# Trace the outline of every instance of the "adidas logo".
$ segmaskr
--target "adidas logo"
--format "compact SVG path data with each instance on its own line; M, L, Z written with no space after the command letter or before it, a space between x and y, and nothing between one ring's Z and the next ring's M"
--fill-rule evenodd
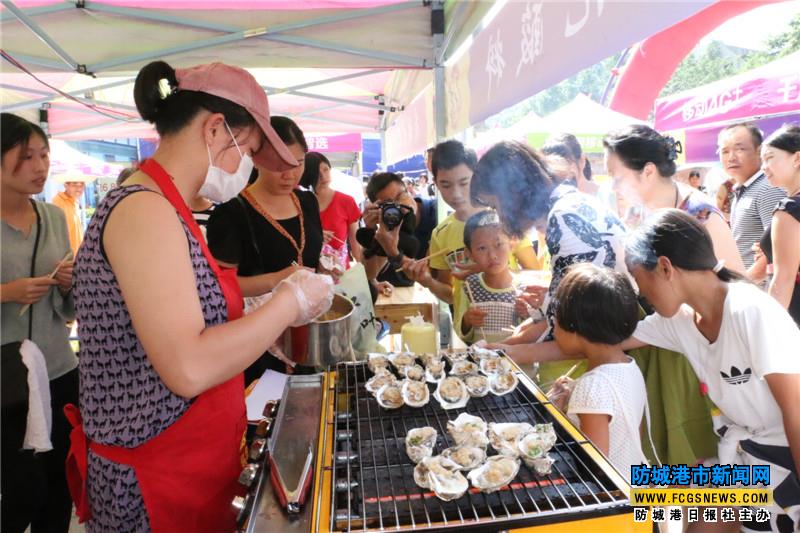
M720 371L721 376L728 384L735 385L742 384L748 382L752 376L752 372L750 368L745 369L743 373L733 365L731 368L730 376L724 372Z

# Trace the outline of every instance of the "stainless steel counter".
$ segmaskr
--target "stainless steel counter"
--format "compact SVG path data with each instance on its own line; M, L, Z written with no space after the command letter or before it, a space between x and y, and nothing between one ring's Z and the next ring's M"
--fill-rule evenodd
M316 451L322 404L322 374L315 375L293 376L288 379L269 444L269 453L278 465L284 482L292 489L296 486L303 470L310 449ZM255 504L246 526L246 533L272 533L302 531L309 532L311 525L312 506L310 493L306 498L306 503L298 514L289 514L281 505L270 481L269 459L265 457L254 495ZM309 485L313 486L313 478Z

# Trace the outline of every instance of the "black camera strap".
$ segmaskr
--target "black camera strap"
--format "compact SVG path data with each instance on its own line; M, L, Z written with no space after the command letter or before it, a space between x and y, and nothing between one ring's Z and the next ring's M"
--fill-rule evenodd
M247 204L240 194L236 197L242 208L243 215L247 225L251 242L258 258L259 263L263 271L266 272L266 269L261 252L256 239L253 225L248 212Z
M41 218L36 203L33 199L30 199L36 218L36 233L32 255L30 270L30 276L31 278L35 277L35 267L38 251L38 246L40 241L41 229ZM34 305L30 304L28 311L28 339L32 340L32 328Z

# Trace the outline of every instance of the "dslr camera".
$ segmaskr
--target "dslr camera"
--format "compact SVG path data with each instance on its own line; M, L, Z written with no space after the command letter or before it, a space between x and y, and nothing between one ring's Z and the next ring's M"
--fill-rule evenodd
M391 231L401 224L404 218L408 213L413 212L413 209L405 205L394 202L387 202L380 205L382 225L385 225L386 229Z

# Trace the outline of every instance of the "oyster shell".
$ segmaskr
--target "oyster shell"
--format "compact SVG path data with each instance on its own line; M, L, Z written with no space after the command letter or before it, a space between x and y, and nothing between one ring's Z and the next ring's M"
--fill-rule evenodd
M519 460L509 457L499 455L490 457L483 465L469 472L468 477L473 486L484 492L493 492L510 483L516 476L519 470L520 464Z
M556 441L556 435L554 430L552 424L538 424L533 428L533 432L526 435L518 441L518 447L521 457L527 466L536 468L532 460L545 456L549 450L553 447Z
M517 457L519 454L518 442L527 434L533 432L534 427L527 423L489 423L488 434L489 440L493 448L501 454L512 457Z
M478 361L484 358L495 358L500 356L500 353L498 351L489 349L474 345L469 348L469 352L474 360Z
M413 474L415 483L422 488L427 489L433 488L429 482L428 475L431 469L436 470L447 470L454 471L458 469L459 465L451 460L440 456L425 457L415 466Z
M459 361L469 360L469 353L465 351L457 351L455 352L449 352L445 353L445 357L452 363Z
M426 376L423 367L417 364L405 366L401 368L401 374L408 379L418 381L424 381Z
M511 392L518 386L518 379L515 373L511 372L501 373L491 375L489 379L489 387L491 392L497 396L501 396Z
M430 392L426 382L407 379L403 381L401 389L403 403L412 407L421 407L427 404L430 399Z
M465 360L461 361L456 361L452 363L452 368L449 375L461 377L468 375L477 373L478 367L475 363L468 361Z
M398 371L402 372L402 367L409 366L415 364L415 357L413 354L405 353L395 353L388 356L389 360L392 364Z
M424 366L427 366L431 361L436 360L440 360L443 358L437 354L426 353L422 353L417 356Z
M454 409L464 407L470 398L469 394L463 381L456 377L447 377L440 381L436 390L434 396L439 402L443 409Z
M479 417L465 413L461 413L456 419L447 423L447 429L456 444L462 446L486 447L490 443L487 434L487 424Z
M368 353L368 368L374 373L376 373L378 369L383 368L388 370L390 363L386 355L379 353Z
M436 430L428 426L419 428L416 428L409 431L405 440L406 448L406 452L409 457L414 463L418 463L427 457L431 457L437 436Z
M487 395L489 391L488 379L486 376L478 375L467 375L464 379L468 392L471 397L482 397Z
M469 487L469 483L462 473L457 470L453 470L437 465L430 465L428 472L428 484L438 498L444 501L450 501L459 498L465 494Z
M401 387L396 383L389 383L380 388L376 394L376 399L381 406L387 409L396 409L402 407L404 403Z
M480 360L480 366L481 372L488 376L495 375L493 374L508 373L513 369L510 361L504 357L487 357Z
M549 475L552 470L552 466L555 461L548 453L543 456L531 460L531 465L534 469L538 475L542 476Z
M443 450L441 455L446 458L450 459L459 465L459 468L463 471L471 470L481 465L486 459L486 453L483 447L469 446L457 446Z
M445 377L445 364L443 360L439 359L430 359L426 364L426 380L431 383L436 383Z
M379 389L385 385L397 383L397 378L386 368L379 368L373 377L368 380L365 385L366 390L374 395L378 392Z

